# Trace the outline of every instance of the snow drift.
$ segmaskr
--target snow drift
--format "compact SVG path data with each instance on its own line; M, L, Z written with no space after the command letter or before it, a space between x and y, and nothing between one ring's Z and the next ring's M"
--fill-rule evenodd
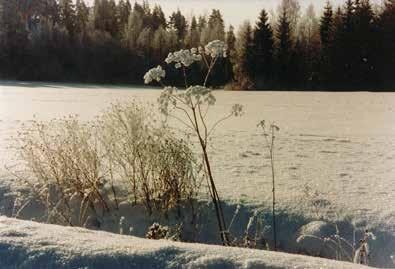
M126 268L208 268L212 269L221 268L243 268L247 269L260 268L334 268L338 269L369 268L354 264L290 254L245 249L173 242L164 240L156 241L98 231L44 224L8 218L0 216L0 268L5 269L18 268L22 269L69 268L115 268L119 269Z

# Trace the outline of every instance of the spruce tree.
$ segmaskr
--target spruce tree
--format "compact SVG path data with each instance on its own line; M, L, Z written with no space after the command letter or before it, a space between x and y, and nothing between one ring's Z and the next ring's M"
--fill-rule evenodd
M378 19L378 34L379 32L378 41L379 46L378 55L378 63L379 85L384 88L390 90L395 90L395 77L393 73L395 69L395 8L395 0L386 0L383 12L380 15Z
M187 29L188 27L186 19L182 14L180 10L177 10L177 12L173 12L171 16L170 17L170 26L176 31L178 39L180 46L182 46L184 45L184 41L187 33Z
M253 37L253 50L252 52L254 61L252 74L253 76L253 80L256 85L256 87L260 88L268 86L268 83L271 78L273 66L273 56L274 48L273 33L270 25L268 21L268 17L267 12L263 9L260 14L259 19L255 27Z
M197 48L200 44L200 34L198 28L198 24L195 16L193 16L191 22L187 38L186 43L187 46L192 48L193 47Z
M248 90L254 88L254 83L252 79L254 68L253 42L253 33L251 25L248 21L242 26L238 36L238 43L237 54L238 58L235 72L235 76L238 84L238 87L242 90Z
M324 50L328 50L327 49L329 45L332 41L333 35L333 23L334 25L333 18L333 10L332 6L328 0L324 9L324 12L321 18L320 23L320 31L321 43Z
M153 9L152 16L152 26L153 30L157 30L159 27L166 28L166 19L161 7L159 5L155 5Z
M279 18L277 29L276 37L278 41L277 51L278 71L278 77L280 84L286 86L290 86L290 82L292 75L292 70L290 66L290 61L292 54L293 44L291 34L291 27L286 8L283 8Z
M79 33L84 33L86 32L89 20L89 9L86 5L84 1L85 0L77 0L76 3L76 22L75 20L76 32Z
M73 37L75 33L75 14L75 8L72 0L60 0L59 4L60 12L60 19L61 23L67 30L71 38L72 37Z

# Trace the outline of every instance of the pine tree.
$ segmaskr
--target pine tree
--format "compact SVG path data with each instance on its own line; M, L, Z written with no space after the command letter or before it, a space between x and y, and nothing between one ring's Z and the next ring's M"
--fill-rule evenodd
M198 24L195 16L192 17L190 28L186 40L186 45L189 47L198 47L200 44L200 34L198 28Z
M106 22L106 28L105 30L110 33L112 37L115 37L120 36L119 31L120 27L119 25L119 21L117 15L117 6L115 2L115 0L111 0L107 3Z
M155 5L155 6L152 13L152 26L153 30L157 30L160 26L161 27L164 29L166 28L167 24L166 19L161 7L159 5Z
M45 0L42 4L43 8L42 9L41 14L45 20L47 20L53 26L59 23L60 21L59 6L56 0Z
M123 38L124 43L125 47L128 47L131 51L135 51L137 48L137 40L139 36L139 35L143 29L143 21L144 11L138 8L141 7L136 3L129 17L128 23L127 26L124 31Z
M231 61L233 64L235 63L237 54L236 49L236 37L234 33L234 28L231 24L229 27L229 29L226 34L226 41L228 53L228 56Z
M205 16L199 16L198 21L198 29L200 33L207 27L207 20Z
M60 12L60 19L61 23L67 30L70 36L70 37L74 37L75 31L76 30L75 19L76 14L75 12L75 8L72 0L60 0L59 4Z
M277 51L278 71L278 76L280 83L286 86L290 86L290 80L292 76L291 72L292 72L290 65L290 61L292 54L292 46L293 48L291 33L291 26L290 22L288 18L287 9L283 8L279 18L277 29L276 37L278 41Z
M225 30L224 21L221 13L220 10L213 9L208 21L209 34L207 42L209 42L215 40L220 40L225 41Z
M375 17L369 0L363 0L356 3L355 7L354 22L354 31L353 33L355 45L354 49L355 51L355 59L353 59L353 77L355 81L355 85L359 88L369 87L375 84L378 75L377 72L377 52L379 49L377 45L377 40L378 38L375 23Z
M318 80L317 68L318 68L320 61L321 44L320 39L320 25L315 13L314 7L311 3L306 10L305 14L304 14L299 23L299 27L298 32L299 34L297 42L298 42L298 46L295 50L294 55L296 54L297 61L294 61L297 66L296 70L298 74L295 78L298 82L300 86L307 87L311 89Z
M260 88L267 86L267 83L271 78L273 66L273 58L274 46L273 33L270 25L268 21L268 16L267 12L263 9L260 14L260 16L254 30L253 47L254 62L253 79L256 86Z
M186 35L188 26L187 23L186 19L182 14L180 10L177 10L177 12L173 12L171 16L170 17L170 26L176 31L178 39L180 46L184 46L184 42Z
M76 3L76 15L75 20L76 32L79 33L84 33L86 32L89 20L89 8L88 8L83 0L77 0Z
M237 64L235 68L235 75L239 88L243 90L248 90L254 88L254 84L252 80L254 69L253 44L253 33L251 25L249 22L245 22L241 28L238 34L237 43L237 53L238 57Z
M319 78L322 83L326 85L331 85L330 79L330 75L332 67L331 59L330 54L330 48L332 45L334 36L335 24L334 18L333 9L329 1L328 1L325 6L323 14L320 21L320 36L322 49L321 52L319 72Z
M334 25L333 18L333 11L332 6L328 0L324 9L324 12L321 18L320 23L320 32L321 42L324 50L327 50L328 47L332 41L333 37L333 23Z
M122 38L124 33L125 28L127 25L128 21L131 11L131 6L129 0L128 0L125 2L124 0L120 0L118 3L118 5L116 7L116 17L117 21L119 38Z
M395 69L395 21L395 0L387 0L385 3L384 10L380 15L378 19L378 32L379 34L378 39L379 47L378 54L379 60L378 64L379 84L386 89L392 90L395 89L395 76L392 74Z
M227 53L228 57L226 58L225 69L225 70L227 81L234 81L235 79L233 67L236 63L237 62L236 41L236 37L234 33L234 28L231 24L226 34Z

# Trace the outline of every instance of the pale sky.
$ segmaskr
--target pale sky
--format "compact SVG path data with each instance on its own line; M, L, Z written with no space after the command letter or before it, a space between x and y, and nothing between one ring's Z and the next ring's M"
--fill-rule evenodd
M156 3L160 4L167 17L174 11L179 8L186 17L190 18L192 15L209 14L213 8L220 10L224 17L225 22L227 25L231 24L238 27L243 21L248 20L253 23L256 21L262 8L264 8L268 11L273 10L275 11L281 0L203 0L150 0L149 2L152 6ZM326 0L298 0L302 8L303 9L312 3L314 4L317 16L320 12L325 4ZM333 6L342 5L346 0L330 0ZM371 2L379 4L383 0L371 0ZM89 3L93 3L94 0L85 0ZM133 5L136 0L129 0ZM137 0L137 2L142 2L142 0Z

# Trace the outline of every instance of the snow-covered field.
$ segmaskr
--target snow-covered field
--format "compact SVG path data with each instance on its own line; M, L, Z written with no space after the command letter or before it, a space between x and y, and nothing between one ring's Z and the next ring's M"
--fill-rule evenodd
M234 269L238 268L247 269L269 268L316 269L355 269L367 267L349 263L344 263L335 261L304 256L253 250L195 244L178 243L169 241L161 241L149 240L128 236L122 236L104 232L92 231L80 228L69 228L0 217L0 269L29 269L33 268L42 269L48 268L65 269L73 268L90 269L110 268L123 269L129 268L142 269L166 268L199 269Z
M318 212L331 220L350 219L358 226L372 228L378 235L379 251L389 255L395 254L395 94L390 93L259 92L230 92L216 91L217 103L209 115L211 121L227 113L233 103L239 103L245 105L245 116L227 121L216 133L212 145L212 161L220 195L230 203L261 207L267 207L271 198L271 184L269 164L264 147L263 138L256 126L261 119L275 122L281 129L276 141L276 169L278 205L288 214L295 213L307 218L315 215L315 209L310 206L312 199L321 200L326 206ZM44 120L71 114L78 114L84 119L91 119L111 103L119 100L123 101L134 98L143 102L155 102L160 92L146 88L111 87L31 83L4 83L0 83L0 167L12 164L12 151L6 147L22 123L34 119ZM2 184L9 185L9 176L4 172ZM317 191L317 195L307 196L305 190L308 185L311 193ZM391 266L387 258L383 265ZM373 253L377 256L383 253Z

